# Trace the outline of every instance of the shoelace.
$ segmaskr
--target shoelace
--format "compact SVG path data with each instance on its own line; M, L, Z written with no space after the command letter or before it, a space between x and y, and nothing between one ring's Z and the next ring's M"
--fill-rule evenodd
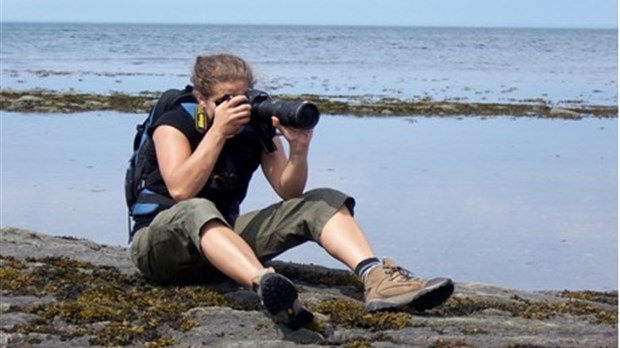
M384 265L384 269L385 269L387 274L388 274L394 279L401 277L406 281L415 280L420 279L416 277L413 273L406 269L399 266L393 265Z

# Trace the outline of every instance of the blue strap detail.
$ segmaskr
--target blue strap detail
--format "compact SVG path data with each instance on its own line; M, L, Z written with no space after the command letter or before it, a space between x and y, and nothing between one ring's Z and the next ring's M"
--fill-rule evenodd
M159 204L153 203L135 203L133 207L131 215L136 216L144 215L148 215L153 213L159 208Z
M195 119L196 112L198 105L197 103L181 103L181 105L189 115L192 119Z
M175 203L172 199L161 195L150 190L145 188L138 193L138 197L136 203L132 206L131 213L132 216L148 215L154 213L159 209L163 207L169 207Z

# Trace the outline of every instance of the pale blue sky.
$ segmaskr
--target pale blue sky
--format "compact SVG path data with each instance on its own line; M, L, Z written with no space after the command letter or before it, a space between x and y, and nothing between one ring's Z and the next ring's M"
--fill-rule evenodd
M192 0L170 1L154 0L1 0L1 21L68 22L160 23L243 24L352 25L438 26L497 27L617 28L618 0L376 0L238 0L234 1Z

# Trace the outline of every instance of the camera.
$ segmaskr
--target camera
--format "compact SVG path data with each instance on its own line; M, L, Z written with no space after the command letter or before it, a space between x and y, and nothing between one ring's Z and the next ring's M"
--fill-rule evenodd
M272 100L266 92L250 88L245 95L247 99L244 103L251 105L250 127L255 131L263 147L266 152L272 152L277 149L272 139L273 135L273 129L271 117L276 116L282 125L302 129L311 129L315 127L319 120L320 114L318 107L313 103L305 101L292 101ZM223 97L215 101L216 106L231 99L232 95L224 95Z
M253 89L251 89L246 92L247 102L252 106L251 117L251 121L261 124L266 124L271 125L271 117L276 116L283 125L303 129L311 129L315 127L319 120L320 114L318 107L312 103L304 101L290 101L272 100L266 92Z

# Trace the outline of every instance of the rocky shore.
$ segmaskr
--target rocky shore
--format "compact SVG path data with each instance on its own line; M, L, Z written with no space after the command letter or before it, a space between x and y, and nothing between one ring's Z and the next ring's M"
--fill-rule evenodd
M512 348L579 347L609 348L618 346L617 308L617 292L572 291L529 292L476 283L457 283L455 295L443 305L427 313L398 312L367 314L363 311L361 285L349 272L312 265L274 262L273 266L299 286L301 300L316 313L316 320L307 327L294 332L275 323L263 312L255 294L224 279L207 284L180 286L165 286L148 282L139 276L130 261L127 249L69 237L57 237L15 228L1 228L0 233L0 347L66 347L99 346L156 347L313 347L337 346L348 347L508 347Z
M541 99L520 101L513 103L472 103L460 101L436 101L424 99L413 101L393 99L369 100L363 97L330 98L313 95L305 95L295 96L284 95L272 97L280 99L295 99L300 98L314 102L324 114L367 116L466 116L487 117L491 116L536 117L568 119L580 119L586 117L618 117L618 106L605 106L587 105L579 101L574 101L571 107L556 107ZM115 111L133 113L146 113L154 103L161 92L145 92L139 95L132 95L117 93L106 95L75 93L41 90L17 91L1 89L0 94L0 110L19 112L62 113L92 111Z

